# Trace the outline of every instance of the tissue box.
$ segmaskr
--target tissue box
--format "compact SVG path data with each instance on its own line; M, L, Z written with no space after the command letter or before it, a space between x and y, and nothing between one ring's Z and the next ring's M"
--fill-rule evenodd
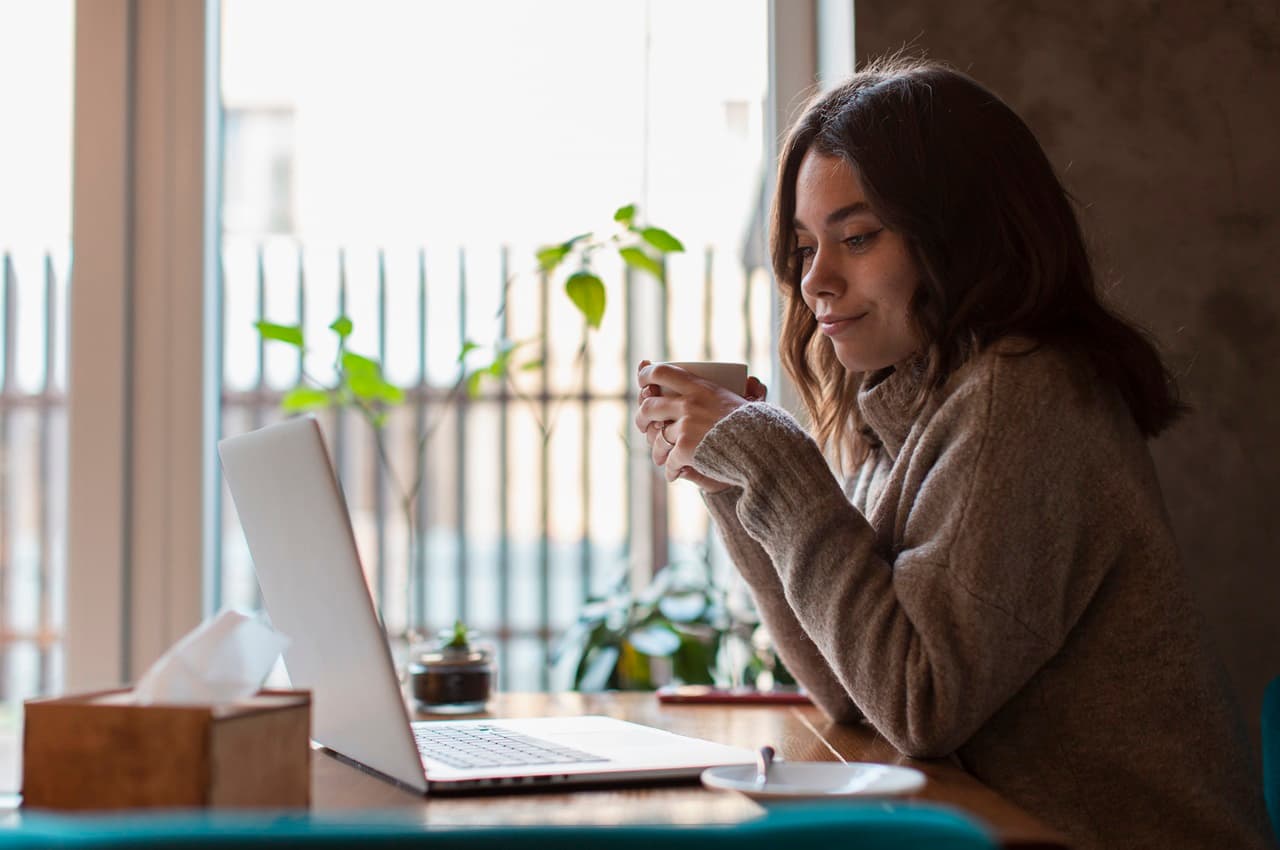
M307 807L310 799L310 693L306 691L262 691L253 697L225 705L129 705L129 690L25 701L23 749L23 806L62 809L113 809L131 807Z

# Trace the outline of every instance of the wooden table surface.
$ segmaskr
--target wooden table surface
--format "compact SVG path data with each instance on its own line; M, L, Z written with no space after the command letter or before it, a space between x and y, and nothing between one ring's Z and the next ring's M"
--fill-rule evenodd
M832 723L818 709L808 706L698 705L661 704L652 694L630 693L590 694L539 694L500 694L491 705L491 716L535 716L551 714L604 714L710 740L754 749L769 743L787 760L864 761L910 765L928 776L927 786L911 798L955 806L986 823L1007 847L1069 847L1063 837L950 762L912 760L900 754L868 725L850 726ZM317 811L381 808L416 809L425 824L568 824L658 822L694 823L739 821L760 815L760 807L737 793L706 790L695 784L548 792L544 791L424 798L407 792L319 751L313 753L312 806Z

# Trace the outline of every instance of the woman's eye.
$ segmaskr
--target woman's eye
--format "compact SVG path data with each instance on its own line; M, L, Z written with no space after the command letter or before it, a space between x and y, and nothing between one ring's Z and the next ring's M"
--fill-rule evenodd
M850 248L855 250L865 248L882 232L882 228L864 233L851 236L843 240L844 244Z
M793 254L797 261L802 262L806 262L812 258L815 251L812 246L798 246L795 250Z

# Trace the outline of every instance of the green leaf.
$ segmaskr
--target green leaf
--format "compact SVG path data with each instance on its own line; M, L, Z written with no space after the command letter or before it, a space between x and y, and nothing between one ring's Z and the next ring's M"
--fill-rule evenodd
M382 375L381 365L375 360L347 351L342 354L341 362L344 380L353 394L359 399L366 402L379 402L391 405L401 404L405 398L403 390L387 382Z
M341 362L342 368L348 377L359 376L363 378L380 376L381 368L377 361L348 351L343 353Z
M668 595L659 600L658 607L662 614L670 620L677 622L691 622L703 615L708 607L708 600L704 593L696 591Z
M718 646L718 639L714 638L708 643L688 635L681 635L679 648L672 654L672 672L675 677L686 683L693 684L714 684L714 677L713 673Z
M663 267L660 263L638 247L631 246L619 249L619 254L627 265L650 274L665 284L665 276Z
M538 250L536 255L539 262L540 269L545 272L549 272L555 269L572 251L578 242L590 237L593 233L587 232L573 237L557 245L544 246Z
M302 329L300 325L282 325L259 320L254 324L263 339L281 341L299 348L304 346Z
M625 690L652 690L654 686L651 667L648 656L641 653L628 641L624 641L620 648L621 652L618 657L615 672L617 678L616 687Z
M382 401L389 405L397 405L403 403L405 399L405 393L403 389L387 382L383 381L380 389L380 393Z
M457 362L462 362L470 352L481 348L482 346L470 340L465 340L462 345L457 358Z
M544 247L538 250L536 254L540 269L545 272L549 272L555 269L564 259L568 254L571 249L562 244Z
M446 648L453 648L464 649L469 647L469 631L460 619L456 619L454 624L451 638L445 645Z
M470 398L474 399L478 397L480 393L482 381L487 373L485 369L479 369L469 374L467 378L466 385L467 393Z
M630 227L634 219L636 211L636 204L629 204L619 208L614 215L614 220L619 223L625 226Z
M606 295L603 281L593 273L586 271L579 271L570 276L566 282L565 289L568 296L574 304L579 309L590 326L596 328L600 328L606 304Z
M332 330L337 333L340 338L345 340L352 333L353 327L353 322L345 315L337 318L329 327Z
M542 368L544 363L542 359L535 359L522 364L520 368L521 371L533 371Z
M639 232L643 239L652 246L663 253L684 252L684 246L677 238L664 229L655 227L646 227Z
M287 413L298 413L327 408L331 402L331 397L329 391L310 387L298 387L287 392L282 400L281 407Z
M681 638L665 625L656 623L635 631L629 637L630 644L637 651L648 656L667 657L676 652L681 646Z
M595 692L602 691L607 688L616 675L620 652L618 646L603 646L593 649L585 655L575 676L575 685L584 692Z

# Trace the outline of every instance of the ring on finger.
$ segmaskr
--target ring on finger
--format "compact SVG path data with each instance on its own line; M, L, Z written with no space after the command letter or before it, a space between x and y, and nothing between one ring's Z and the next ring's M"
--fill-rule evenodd
M663 423L663 424L659 430L659 432L665 442L669 445L674 446L674 442L666 435L665 430L672 422L668 421Z

